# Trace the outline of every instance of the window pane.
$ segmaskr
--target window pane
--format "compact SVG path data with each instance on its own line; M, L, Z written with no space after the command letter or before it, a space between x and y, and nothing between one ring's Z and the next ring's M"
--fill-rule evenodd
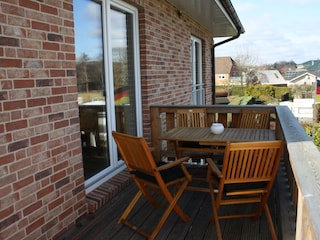
M116 127L117 131L133 135L137 134L136 128L137 124L136 119L136 106L135 85L133 39L133 23L132 14L114 8L111 12L111 24L112 32L111 36L112 40L112 52L114 87L114 91L116 118Z
M87 179L93 176L110 165L108 154L107 141L106 107L103 60L103 49L101 8L101 4L91 1L78 1L75 5L75 35L77 66L77 78L80 124L83 155L84 170L85 178Z

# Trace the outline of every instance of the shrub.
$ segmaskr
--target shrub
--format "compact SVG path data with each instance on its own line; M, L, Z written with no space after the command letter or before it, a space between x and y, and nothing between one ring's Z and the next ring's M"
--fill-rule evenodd
M313 139L314 143L317 147L320 147L320 123L316 123L315 125L314 123L314 129L313 131L313 127L312 124L302 124L302 125L304 128L307 134L311 137L312 137L312 132L314 131L314 135Z
M237 96L243 96L245 92L245 88L247 87L236 86L233 86L231 90L231 95L235 96L239 95Z
M252 98L251 96L243 96L241 97L230 97L229 100L229 105L245 105L252 104L253 99Z
M254 85L256 86L251 86L246 88L246 94L247 96L251 96L255 98L260 98L260 96L269 96L270 98L274 98L275 94L275 91L273 86L267 85L268 86L260 85Z
M289 100L292 99L291 89L287 87L274 87L275 91L275 98L279 99L280 100L282 99L285 94L289 94L288 95Z

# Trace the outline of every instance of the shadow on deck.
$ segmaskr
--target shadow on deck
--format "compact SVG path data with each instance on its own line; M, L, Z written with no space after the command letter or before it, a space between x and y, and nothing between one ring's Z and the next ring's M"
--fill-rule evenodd
M105 205L94 213L89 216L71 231L61 239L84 240L88 239L133 240L145 239L145 238L122 224L117 224L118 219L127 206L130 201L137 191L135 184L131 183ZM173 239L177 240L184 239L217 239L215 224L209 222L212 211L209 193L189 191L185 191L179 202L180 207L190 216L191 220L185 223L173 213L169 217L156 238L157 239ZM235 240L239 239L248 240L256 240L271 239L271 236L265 214L264 213L255 221L248 219L241 219L221 220L220 222L224 240L229 239ZM131 214L131 221L146 230L152 229L163 212L163 209L154 209L143 197L138 203ZM286 203L279 203L280 199L279 197L278 180L269 199L269 204L270 210L279 239L284 239L281 233L282 231L280 224L280 205ZM239 209L244 210L243 205ZM283 174L280 170L278 175ZM223 211L228 211L228 209L223 209Z

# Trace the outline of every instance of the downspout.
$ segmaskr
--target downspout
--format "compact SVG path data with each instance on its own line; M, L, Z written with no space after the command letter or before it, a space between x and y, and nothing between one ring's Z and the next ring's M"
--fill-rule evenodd
M241 27L237 27L237 35L222 41L217 43L218 44L213 44L212 49L212 104L214 105L216 102L216 93L215 88L216 84L215 79L215 47L219 46L226 43L238 38L240 38L239 37L241 33Z

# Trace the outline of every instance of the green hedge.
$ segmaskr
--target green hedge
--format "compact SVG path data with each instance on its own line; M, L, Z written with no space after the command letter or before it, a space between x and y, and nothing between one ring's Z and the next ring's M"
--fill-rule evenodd
M237 96L243 96L245 95L245 91L246 87L236 86L235 86L231 88L231 92L230 95Z
M255 86L248 86L250 87L244 86L232 86L230 89L230 96L251 96L254 98L259 98L263 99L270 98L274 98L280 100L282 99L285 94L288 94L288 98L292 100L292 95L289 87L276 87L269 85L257 85ZM221 86L217 86L216 89L228 89L225 87Z

